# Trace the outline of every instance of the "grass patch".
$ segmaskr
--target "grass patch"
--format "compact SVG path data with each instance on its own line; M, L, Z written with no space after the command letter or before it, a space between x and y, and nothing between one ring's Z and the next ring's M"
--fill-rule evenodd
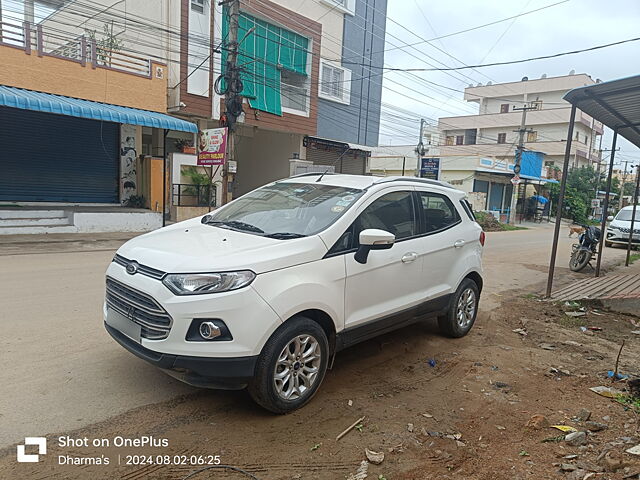
M621 394L616 397L615 400L625 406L625 407L634 411L637 413L640 413L640 398L625 394Z
M557 323L562 326L568 328L574 328L583 326L587 326L587 320L583 317L571 317L563 314L563 316L558 319Z
M507 224L503 224L501 223L502 230L505 231L524 230L528 230L528 228L526 227L519 226Z
M629 263L632 264L636 261L640 260L640 253L635 253L631 254L629 259Z

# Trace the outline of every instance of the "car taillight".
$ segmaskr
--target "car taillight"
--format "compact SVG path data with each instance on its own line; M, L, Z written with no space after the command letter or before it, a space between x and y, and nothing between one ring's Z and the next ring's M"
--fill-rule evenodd
M484 231L481 231L479 239L481 245L484 246L485 244L485 238L486 236Z

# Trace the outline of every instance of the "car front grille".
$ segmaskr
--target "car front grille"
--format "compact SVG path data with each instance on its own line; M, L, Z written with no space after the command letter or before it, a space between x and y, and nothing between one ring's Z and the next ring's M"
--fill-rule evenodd
M137 324L141 326L141 337L152 340L158 340L165 339L169 334L172 324L172 318L160 304L152 297L147 294L134 289L107 276L106 283L106 302L108 307L113 309L130 319Z
M137 265L137 273L159 280L163 279L166 274L166 272L161 271L142 264L139 264L133 260L128 259L116 253L112 261L117 264L122 266L126 269L128 265L135 262Z
M620 227L619 230L620 231L623 233L629 234L631 229L629 228L624 227ZM640 234L640 229L635 229L634 227L634 234Z

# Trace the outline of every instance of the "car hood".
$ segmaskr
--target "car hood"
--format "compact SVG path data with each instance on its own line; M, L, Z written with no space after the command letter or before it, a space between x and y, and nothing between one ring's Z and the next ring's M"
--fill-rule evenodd
M123 245L117 253L126 258L156 269L171 273L208 272L240 270L251 270L257 274L288 267L321 259L328 249L317 235L296 239L278 240L209 225L202 225L199 217L134 238Z

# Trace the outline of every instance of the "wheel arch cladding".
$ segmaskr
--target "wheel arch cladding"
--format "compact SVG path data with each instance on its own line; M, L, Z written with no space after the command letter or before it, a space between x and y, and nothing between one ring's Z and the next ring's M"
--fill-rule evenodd
M336 338L336 330L335 323L331 316L322 310L318 309L308 309L299 312L293 315L283 322L283 326L287 322L298 317L305 317L312 320L321 326L328 340L330 352L333 352L335 348Z
M478 272L473 271L469 273L463 278L467 279L467 278L472 280L477 285L479 293L483 292L482 291L483 285L483 280L481 276Z

